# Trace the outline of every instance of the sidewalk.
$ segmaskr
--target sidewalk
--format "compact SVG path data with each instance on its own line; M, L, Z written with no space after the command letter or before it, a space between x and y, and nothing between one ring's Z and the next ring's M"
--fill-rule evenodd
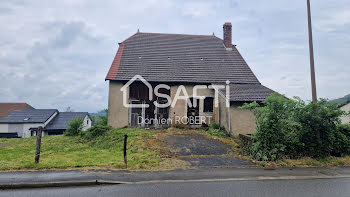
M129 184L153 182L172 182L201 181L252 180L293 179L310 179L333 178L339 178L350 177L350 167L340 167L336 168L282 168L274 169L252 168L202 168L186 170L156 171L138 171L116 170L78 170L56 171L29 171L25 172L21 171L13 172L0 172L0 189L22 188L41 187L53 187L72 186L85 185L108 184Z

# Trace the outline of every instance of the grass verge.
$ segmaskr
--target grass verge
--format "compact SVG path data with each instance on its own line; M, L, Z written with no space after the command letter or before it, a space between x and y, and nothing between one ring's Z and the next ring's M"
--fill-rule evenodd
M115 129L110 131L103 136L100 136L90 141L86 141L79 137L57 136L46 136L42 137L42 141L40 163L36 164L34 160L36 137L13 139L0 139L0 170L36 169L66 168L85 167L93 166L96 167L125 168L123 157L123 142L124 134L128 134L128 169L144 169L151 168L158 165L162 160L159 156L158 152L149 149L145 146L143 138L151 138L159 131L153 130L131 129Z
M157 130L131 129L114 129L101 136L88 141L80 137L62 136L43 136L42 141L40 164L35 164L34 159L36 138L0 139L0 170L28 170L51 169L88 168L106 168L125 169L123 157L123 142L124 134L128 134L128 169L133 170L164 170L178 168L188 168L188 163L173 157L165 143L165 139L170 135L187 134L199 134L203 135L209 139L216 140L232 145L232 151L228 154L234 157L245 160L249 160L262 167L315 167L350 166L350 156L342 157L329 157L322 159L303 158L299 159L286 159L273 162L269 162L255 161L244 155L240 145L240 139L236 137L231 137L225 136L219 131L177 129Z

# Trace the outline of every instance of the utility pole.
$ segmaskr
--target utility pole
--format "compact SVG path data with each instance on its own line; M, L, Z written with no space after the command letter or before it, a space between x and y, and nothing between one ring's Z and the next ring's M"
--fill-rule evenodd
M310 0L307 0L307 4L308 20L308 26L309 40L309 44L310 62L311 78L312 96L312 101L315 102L317 101L316 85L315 76L314 60L313 43L312 30L311 15Z
M312 27L311 16L310 0L307 0L307 5L308 23L309 42L310 64L311 78L312 97L312 101L317 103L316 83L315 78L314 57L313 46ZM321 142L321 134L319 130L317 130L316 133L317 141L320 142ZM316 115L317 111L318 111L316 107L315 107L314 112Z

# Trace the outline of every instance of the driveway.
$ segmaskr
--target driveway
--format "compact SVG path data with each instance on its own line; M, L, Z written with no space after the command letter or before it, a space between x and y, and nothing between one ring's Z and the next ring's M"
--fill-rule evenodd
M231 153L235 150L232 144L224 143L223 142L213 138L199 134L193 133L186 133L182 134L176 134L168 136L165 140L167 148L171 155L185 161L189 162L191 166L222 167L236 166L234 167L242 166L253 166L254 164L250 162L238 159L233 157Z

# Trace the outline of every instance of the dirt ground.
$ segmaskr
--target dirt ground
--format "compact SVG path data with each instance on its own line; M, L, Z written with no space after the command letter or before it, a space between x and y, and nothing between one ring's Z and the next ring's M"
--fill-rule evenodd
M180 166L176 167L205 167L203 166L212 167L229 167L233 166L237 167L242 166L253 166L254 164L248 161L245 161L235 157L235 143L230 139L223 139L207 135L203 132L198 130L190 130L170 129L157 133L155 137L147 140L150 148L155 149L161 153L161 157L172 161L168 164L174 163Z

